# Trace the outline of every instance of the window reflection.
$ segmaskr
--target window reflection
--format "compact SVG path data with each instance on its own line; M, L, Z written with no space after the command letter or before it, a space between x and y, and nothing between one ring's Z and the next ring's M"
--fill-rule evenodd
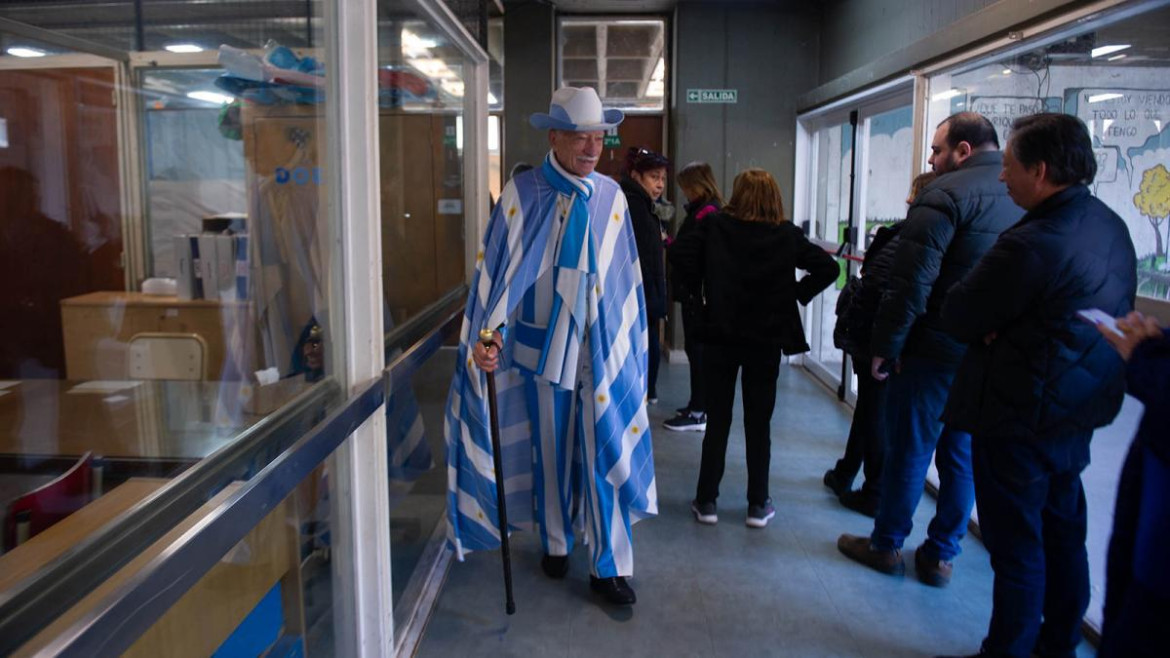
M1081 118L1090 130L1098 160L1098 174L1092 186L1092 192L1126 220L1139 257L1139 295L1170 300L1170 269L1167 264L1167 245L1170 241L1169 201L1164 192L1170 184L1170 133L1170 97L1166 83L1169 61L1160 32L1170 23L1170 10L1164 9L1091 30L1060 34L930 79L929 126L933 126L951 113L968 109L984 114L995 124L1004 143L1013 119L1040 111L1064 112Z

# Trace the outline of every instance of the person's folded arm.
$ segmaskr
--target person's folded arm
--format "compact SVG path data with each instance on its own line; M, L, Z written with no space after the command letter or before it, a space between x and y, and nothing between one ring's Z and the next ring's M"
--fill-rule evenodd
M802 305L806 305L821 292L836 281L840 273L840 267L837 261L822 248L810 242L801 234L799 239L803 242L798 248L796 253L795 266L800 269L805 270L806 274L800 279L796 286L796 293L797 299Z
M942 310L943 326L948 333L963 342L972 343L984 340L988 336L1001 330L1025 313L1045 288L1050 275L1036 246L1028 241L1024 234L1012 232L1002 236L965 277L951 287L945 298Z

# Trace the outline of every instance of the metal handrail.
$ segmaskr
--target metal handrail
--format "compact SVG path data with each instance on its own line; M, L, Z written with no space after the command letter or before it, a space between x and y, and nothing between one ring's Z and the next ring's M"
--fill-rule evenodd
M58 617L204 503L229 480L236 479L260 451L290 440L298 433L297 427L308 415L318 413L340 396L340 387L333 379L327 379L296 396L279 410L241 433L238 438L193 466L164 487L139 503L13 587L0 594L0 655L8 655Z
M68 628L43 649L49 655L72 656L117 655L126 650L238 542L384 403L395 382L405 382L427 361L458 328L463 309L447 307L443 322L393 359L384 371L383 377L366 383L337 409L275 459L164 551L104 599L97 608Z

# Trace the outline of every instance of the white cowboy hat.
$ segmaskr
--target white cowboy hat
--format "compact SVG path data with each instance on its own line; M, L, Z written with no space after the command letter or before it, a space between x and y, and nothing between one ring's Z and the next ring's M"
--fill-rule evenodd
M533 113L530 117L530 124L537 129L550 129L580 132L606 130L620 124L624 118L623 111L615 109L603 109L600 98L592 87L579 88L564 87L553 92L549 113Z

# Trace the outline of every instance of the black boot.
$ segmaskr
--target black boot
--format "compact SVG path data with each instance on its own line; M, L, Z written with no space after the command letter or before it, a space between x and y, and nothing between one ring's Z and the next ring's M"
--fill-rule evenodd
M590 588L604 597L607 602L616 605L633 605L636 601L635 591L629 586L625 577L598 578L590 575Z
M839 499L843 506L870 518L875 518L878 510L879 502L878 496L869 493L862 489L842 493Z
M823 483L828 488L838 497L850 491L852 481L847 482L833 469L829 469L823 476Z
M541 564L541 568L548 577L555 579L561 579L565 577L569 569L569 560L568 556L555 556L546 554L542 557Z

